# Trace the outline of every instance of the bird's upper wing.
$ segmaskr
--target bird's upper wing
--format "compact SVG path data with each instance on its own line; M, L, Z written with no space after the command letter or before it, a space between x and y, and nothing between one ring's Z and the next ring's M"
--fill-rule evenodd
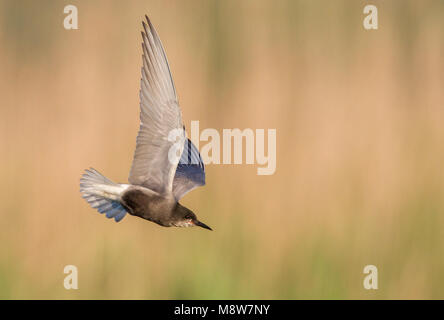
M204 164L201 158L200 154L198 150L192 142L188 139L186 139L185 142L182 155L176 170L174 179L173 184L173 192L174 196L177 201L181 198L187 193L197 187L205 185L205 171Z
M136 142L136 148L129 178L130 184L141 185L160 193L171 192L173 180L183 144L175 144L176 140L171 142L168 136L175 132L174 137L179 137L180 142L184 137L181 113L178 103L175 89L167 59L160 40L150 20L146 17L148 25L143 21L144 32L142 33L143 62L140 95L140 127ZM171 151L175 146L179 146L173 157Z

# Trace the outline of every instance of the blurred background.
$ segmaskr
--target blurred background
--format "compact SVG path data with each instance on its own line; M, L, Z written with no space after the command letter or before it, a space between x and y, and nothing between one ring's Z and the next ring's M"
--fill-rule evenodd
M444 197L444 2L440 0L372 1L379 13L379 30L367 31L363 27L365 1L282 0L102 1L0 0L0 197L0 298L9 299L352 299L444 298ZM255 165L207 165L207 185L190 193L181 201L216 231L163 228L131 216L117 224L94 211L79 195L79 179L84 169L92 166L114 181L127 182L139 124L139 89L141 61L141 20L148 13L161 38L167 52L187 129L192 120L200 120L200 128L277 129L277 169L273 176L257 176ZM379 267L379 290L363 289L363 267L370 264ZM63 285L65 264L79 267L79 290L65 290ZM64 30L64 5L77 5L79 17L79 30Z

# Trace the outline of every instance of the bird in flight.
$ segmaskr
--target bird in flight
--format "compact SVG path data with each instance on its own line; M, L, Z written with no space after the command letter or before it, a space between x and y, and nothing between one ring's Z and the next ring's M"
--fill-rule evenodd
M205 172L204 165L198 150L192 142L186 137L179 105L167 58L160 40L149 18L145 15L146 19L143 23L142 39L143 61L140 95L140 126L136 142L136 148L128 180L130 184L119 184L113 182L92 168L86 170L80 180L80 191L84 199L101 213L105 213L106 217L119 223L128 213L153 222L165 227L188 227L197 226L207 229L212 230L209 226L199 221L193 212L179 203L180 199L188 192L199 186L205 185Z

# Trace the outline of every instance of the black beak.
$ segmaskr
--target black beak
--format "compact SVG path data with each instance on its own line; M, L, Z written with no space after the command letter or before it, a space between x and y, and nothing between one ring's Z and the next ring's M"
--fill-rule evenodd
M210 227L203 223L197 220L196 219L195 225L201 227L212 231L212 229Z

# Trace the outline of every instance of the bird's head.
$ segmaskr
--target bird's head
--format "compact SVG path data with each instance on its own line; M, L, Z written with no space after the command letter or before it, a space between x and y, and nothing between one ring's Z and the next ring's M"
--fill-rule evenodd
M178 227L189 227L198 226L209 230L213 230L210 227L203 223L198 220L196 215L189 209L177 203L177 204L173 212L173 220L172 225Z

